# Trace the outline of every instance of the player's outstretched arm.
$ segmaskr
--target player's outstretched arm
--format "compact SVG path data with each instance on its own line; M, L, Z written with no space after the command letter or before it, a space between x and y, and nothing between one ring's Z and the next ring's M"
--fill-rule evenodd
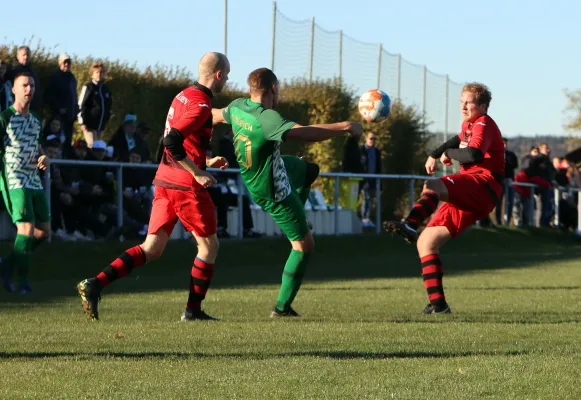
M213 125L215 125L221 123L228 123L224 117L223 114L223 109L212 108L212 121Z
M296 125L286 133L286 140L302 141L309 142L318 142L327 140L337 136L341 136L346 133L350 133L354 137L358 139L363 135L363 126L359 123L346 121L332 124L322 124L306 126Z

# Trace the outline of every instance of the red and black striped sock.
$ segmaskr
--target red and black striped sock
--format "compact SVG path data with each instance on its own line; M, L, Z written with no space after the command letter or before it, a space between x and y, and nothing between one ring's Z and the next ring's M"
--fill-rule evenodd
M416 230L423 222L426 219L434 213L438 205L439 201L439 195L435 192L431 190L427 190L422 193L420 198L414 205L407 218L406 217L406 222Z
M194 310L201 310L201 303L204 299L207 292L210 286L214 271L214 264L210 264L199 258L196 258L191 271L190 290L187 305L187 309Z
M429 300L432 305L440 305L446 302L442 283L443 273L443 268L438 254L431 254L421 258L422 268L422 276Z
M130 273L135 268L145 264L146 260L145 254L140 246L135 246L125 251L100 273L96 277L104 288L114 281Z

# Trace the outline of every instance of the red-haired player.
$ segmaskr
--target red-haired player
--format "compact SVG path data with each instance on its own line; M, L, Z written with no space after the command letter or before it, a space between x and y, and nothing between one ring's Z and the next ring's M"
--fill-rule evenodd
M384 230L401 235L409 242L417 242L417 247L422 266L422 275L430 303L424 309L425 314L447 313L452 312L446 301L442 285L443 269L440 259L439 252L443 245L479 220L489 215L494 208L501 193L504 178L505 160L504 145L500 131L493 119L487 114L492 94L484 84L471 83L464 86L461 93L461 104L463 120L462 129L459 135L452 138L431 153L425 165L428 174L435 174L438 159L445 165L451 165L454 159L461 164L460 173L446 176L439 179L426 181L420 198L406 218L401 222L385 221ZM438 209L419 237L417 231L419 226ZM445 202L441 207L437 208L440 201Z

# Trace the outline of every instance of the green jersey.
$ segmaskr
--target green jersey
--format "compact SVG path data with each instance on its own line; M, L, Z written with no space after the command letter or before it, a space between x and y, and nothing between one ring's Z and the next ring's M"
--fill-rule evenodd
M9 190L25 188L24 189L42 190L43 188L38 172L37 163L39 142L41 130L41 122L33 113L29 113L27 117L20 114L12 107L11 107L0 113L0 148L2 173L2 177L5 187Z
M285 119L276 111L264 108L262 104L253 102L248 99L241 98L233 101L223 112L224 119L232 126L234 137L234 146L243 181L254 199L261 199L279 202L285 199L291 192L291 185L280 152L280 145L286 134L296 123Z

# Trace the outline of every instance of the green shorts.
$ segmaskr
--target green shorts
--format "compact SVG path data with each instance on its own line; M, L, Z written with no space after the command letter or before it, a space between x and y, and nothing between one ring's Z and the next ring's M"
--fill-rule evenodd
M22 188L19 189L1 190L7 210L14 224L26 222L37 223L43 223L50 222L51 218L47 200L45 194L44 190L37 190Z
M306 180L307 162L300 158L295 156L281 155L281 157L284 163L288 178L289 178L293 190L297 190L303 188L305 184Z
M303 239L310 231L306 217L304 206L299 196L295 191L291 191L290 195L285 199L280 202L276 202L267 200L259 199L254 202L270 215L290 241L297 241Z

